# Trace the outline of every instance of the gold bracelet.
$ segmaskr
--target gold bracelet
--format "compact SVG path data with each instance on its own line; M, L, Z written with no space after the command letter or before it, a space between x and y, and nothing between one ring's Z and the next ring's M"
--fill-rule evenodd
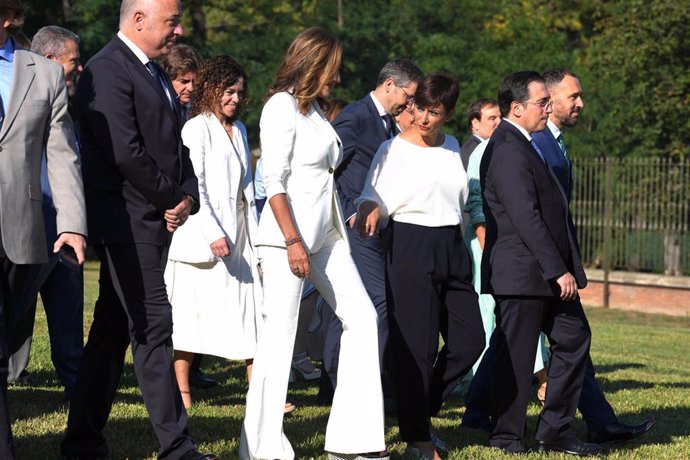
M287 240L285 240L285 243L286 247L302 241L301 237L297 237Z

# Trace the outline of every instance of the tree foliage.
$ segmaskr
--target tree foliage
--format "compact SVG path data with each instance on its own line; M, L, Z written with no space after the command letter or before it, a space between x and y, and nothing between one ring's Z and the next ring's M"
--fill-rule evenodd
M542 71L555 67L573 68L583 83L586 106L578 126L569 132L570 149L576 156L613 155L654 155L687 156L690 152L690 119L687 115L690 102L690 40L690 7L686 1L654 0L498 0L490 3L465 0L341 0L183 0L185 41L198 48L204 57L222 53L231 54L246 67L250 81L251 105L244 117L254 143L257 138L258 119L266 88L271 82L284 49L297 32L312 25L321 25L333 31L343 40L345 52L341 73L342 83L334 95L350 101L360 98L374 87L378 71L385 62L396 57L411 57L425 71L446 70L458 76L462 90L455 117L447 129L460 138L467 137L464 116L466 106L477 97L495 97L500 80L513 71L528 69ZM84 60L103 46L117 30L120 0L32 0L25 30L31 36L40 25L61 24L81 35Z

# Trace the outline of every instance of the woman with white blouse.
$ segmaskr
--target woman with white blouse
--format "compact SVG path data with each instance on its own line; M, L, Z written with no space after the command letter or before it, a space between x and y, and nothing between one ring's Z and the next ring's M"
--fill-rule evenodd
M457 139L440 131L444 123L451 118L458 96L458 83L452 76L441 73L429 74L418 86L415 94L414 121L412 128L381 145L373 161L362 194L358 200L358 225L362 233L372 234L390 218L389 237L386 266L387 300L389 306L390 352L397 402L400 437L408 443L408 455L414 458L439 459L435 446L444 444L437 438L432 442L430 417L436 415L443 401L470 368L484 348L484 333L476 295L472 285L471 260L461 234L462 211L468 192L468 179L462 163ZM439 333L444 337L444 347L438 353Z
M264 183L268 203L262 211L256 243L263 273L264 295L262 310L264 321L257 346L240 443L240 459L294 459L295 454L282 429L283 416L302 289L305 279L309 279L342 321L344 331L341 342L338 382L326 431L325 446L330 458L354 458L354 454L368 453L373 458L386 458L384 434L383 403L378 360L377 314L365 290L350 254L343 218L335 188L333 174L342 156L343 147L316 100L328 97L334 85L338 83L342 46L339 40L321 28L310 28L299 34L288 47L277 73L276 79L268 91L260 122Z
M250 158L246 130L237 117L246 99L247 78L244 69L230 56L216 56L205 62L196 77L197 90L192 95L191 117L182 128L182 139L190 154L199 185L200 210L175 232L169 252L165 278L170 302L173 308L173 336L175 373L185 407L189 408L192 402L189 386L189 371L194 352L246 361L248 377L255 351L260 320L261 288L257 260L252 244L257 232L257 218L254 200Z

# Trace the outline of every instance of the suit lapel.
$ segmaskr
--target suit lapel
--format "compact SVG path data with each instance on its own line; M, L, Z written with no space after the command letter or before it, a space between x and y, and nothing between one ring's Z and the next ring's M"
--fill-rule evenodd
M122 51L134 73L138 74L151 88L155 94L157 94L161 101L167 109L166 111L173 119L178 130L181 129L180 117L179 110L172 109L177 107L176 97L173 92L172 85L169 79L162 70L160 70L162 78L165 80L171 94L173 104L172 107L166 95L158 81L154 78L146 67L132 51L117 35L114 40L117 45Z
M376 127L376 132L378 136L379 145L385 141L388 140L388 136L385 130L381 117L375 104L372 98L372 94L366 95L366 105L370 114L372 121Z
M35 77L35 63L30 52L17 47L14 56L14 71L11 94L9 102L6 106L6 113L2 128L0 132L0 141L3 140L17 115L27 95Z

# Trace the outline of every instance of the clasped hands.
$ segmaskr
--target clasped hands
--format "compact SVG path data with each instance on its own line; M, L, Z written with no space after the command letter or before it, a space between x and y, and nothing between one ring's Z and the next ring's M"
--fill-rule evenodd
M167 232L173 233L177 228L185 223L189 216L193 208L193 198L187 195L183 199L176 207L165 211L164 216L166 223Z

